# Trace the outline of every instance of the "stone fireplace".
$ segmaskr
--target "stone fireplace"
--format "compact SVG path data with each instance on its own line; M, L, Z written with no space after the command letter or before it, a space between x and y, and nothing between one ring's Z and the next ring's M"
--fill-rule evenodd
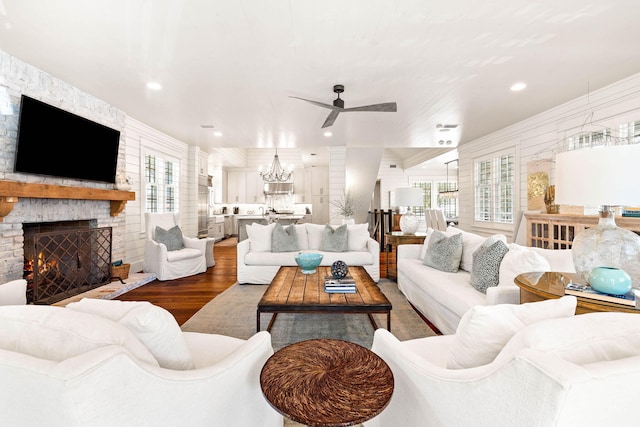
M40 223L23 223L24 247L24 278L28 281L27 302L37 304L51 304L109 283L111 278L111 227L95 227L96 220L82 220L80 221L63 221Z

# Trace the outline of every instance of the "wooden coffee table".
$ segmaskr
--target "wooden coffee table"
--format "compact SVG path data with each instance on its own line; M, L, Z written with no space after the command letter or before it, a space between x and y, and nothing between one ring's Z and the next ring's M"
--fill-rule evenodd
M387 330L391 328L390 312L393 306L362 266L349 267L349 273L355 280L357 289L355 293L350 294L336 293L331 294L324 291L324 276L330 276L330 267L318 267L315 274L303 274L299 267L286 266L280 268L258 304L257 311L257 331L261 331L261 313L274 313L267 328L269 332L278 313L363 313L368 315L374 329L378 327L373 317L375 313L387 314Z
M268 401L277 411L294 421L311 426L333 427L360 424L376 416L387 406L394 389L394 379L391 369L381 358L371 351L359 345L345 341L329 339L314 339L293 344L281 349L269 358L263 367L260 376L261 387L264 395Z

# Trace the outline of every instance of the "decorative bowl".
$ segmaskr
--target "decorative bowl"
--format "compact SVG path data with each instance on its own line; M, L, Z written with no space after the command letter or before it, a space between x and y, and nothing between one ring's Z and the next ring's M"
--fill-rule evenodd
M298 253L295 257L295 261L302 270L302 274L311 274L315 273L317 268L323 259L323 255L318 253Z
M628 293L632 287L632 281L630 276L623 270L611 267L596 267L590 273L588 281L591 287L596 291L609 294L620 295Z

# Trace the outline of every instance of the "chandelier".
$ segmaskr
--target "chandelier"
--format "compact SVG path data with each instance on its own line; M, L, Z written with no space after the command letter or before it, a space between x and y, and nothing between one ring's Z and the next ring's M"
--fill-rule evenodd
M446 166L446 187L445 191L439 191L438 196L445 199L454 199L458 197L458 186L457 181L451 185L450 186L449 179L449 163L455 162L457 163L459 159L455 159L444 163Z
M285 182L290 180L292 176L292 171L286 172L282 167L280 163L276 147L276 152L272 163L268 171L269 172L260 172L260 176L262 177L263 181L267 183L278 182Z

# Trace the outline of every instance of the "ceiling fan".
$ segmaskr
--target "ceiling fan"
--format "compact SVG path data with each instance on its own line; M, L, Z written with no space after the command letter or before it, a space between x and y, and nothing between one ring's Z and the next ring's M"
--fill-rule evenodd
M290 97L308 102L315 105L332 110L322 126L324 128L332 126L338 116L342 112L366 111L383 112L397 112L397 104L394 102L383 103L357 107L348 108L344 108L344 100L340 98L340 94L344 91L344 85L337 84L333 86L333 92L338 94L338 97L333 101L333 105L323 103L311 100L293 96Z

